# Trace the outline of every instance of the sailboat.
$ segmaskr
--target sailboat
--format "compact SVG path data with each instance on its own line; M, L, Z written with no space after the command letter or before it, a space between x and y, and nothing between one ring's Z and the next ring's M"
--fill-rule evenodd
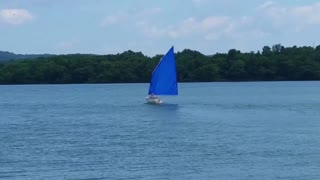
M176 62L174 52L174 47L172 46L169 50L161 59L158 64L153 71L149 87L148 95L149 95L146 99L148 103L157 104L161 104L164 102L160 98L155 95L178 95L177 74L176 66Z

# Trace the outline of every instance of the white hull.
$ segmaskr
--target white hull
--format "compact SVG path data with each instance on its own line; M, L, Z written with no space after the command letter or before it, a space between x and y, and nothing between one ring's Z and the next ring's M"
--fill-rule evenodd
M146 97L147 102L153 104L161 104L164 102L162 100L157 97L149 98L151 97Z

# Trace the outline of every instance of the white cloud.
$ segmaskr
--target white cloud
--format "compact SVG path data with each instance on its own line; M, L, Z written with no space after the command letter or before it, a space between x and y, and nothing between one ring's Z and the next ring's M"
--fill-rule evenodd
M175 39L187 38L192 37L201 38L208 41L217 40L221 38L237 39L241 39L245 36L248 38L263 38L269 34L257 28L252 27L254 23L254 19L252 17L244 16L240 18L234 18L226 16L209 16L202 19L197 19L193 17L188 18L175 25L172 25L161 27L145 22L139 24L142 32L148 37L155 38L163 37L167 37Z
M23 9L4 9L0 10L0 21L11 24L16 25L18 25L26 23L32 21L34 18L31 13L27 10Z
M315 3L315 4L307 6L303 6L297 7L290 9L289 8L290 13L291 13L295 16L302 20L305 20L307 24L320 24L320 3Z
M258 9L264 9L274 6L276 3L272 1L267 1L265 2L258 7Z
M320 3L316 3L308 5L300 6L292 6L290 7L282 6L276 3L269 1L258 7L261 12L264 18L270 21L269 23L270 23L277 27L288 27L296 29L302 28L307 25L320 25Z
M176 25L171 25L163 27L160 27L156 25L148 23L149 22L141 22L137 24L140 29L146 36L155 38L160 37L164 37L164 36L172 38L182 38L188 36L195 35L199 35L203 34L210 33L213 31L219 32L231 25L230 22L231 24L230 18L223 16L210 16L198 21L196 18L192 17L186 19L182 21Z
M127 22L132 21L142 21L145 19L147 19L161 12L161 8L150 8L148 9L142 9L144 10L135 9L130 11L120 11L114 14L106 16L103 20L102 20L100 25L103 27L107 27L110 26Z
M273 37L278 37L276 34L287 32L288 29L295 32L312 25L320 25L320 2L302 6L294 5L289 6L272 1L267 1L258 6L254 14L243 14L243 16L217 16L212 14L202 18L196 17L190 17L167 24L160 21L155 21L154 17L162 11L160 8L155 8L140 10L134 10L130 12L120 12L107 16L104 20L102 24L106 26L129 23L133 23L135 28L147 38L168 38L180 40L191 39L212 41L224 39L234 42L247 42L260 41L271 42ZM207 0L190 0L195 4L201 4L211 2Z
M265 41L267 37L271 38L272 34L280 29L285 30L290 29L296 32L308 26L315 25L320 25L320 3L316 3L302 6L287 6L271 1L266 1L257 8L256 14L250 15L245 15L241 17L223 16L215 16L213 15L205 17L201 19L196 17L191 17L184 19L179 22L166 25L157 24L151 21L145 21L138 23L138 27L140 30L146 37L153 38L167 37L175 39L179 39L194 38L208 40L208 41L217 40L222 38L231 40L244 41L244 39L259 40L264 39ZM192 0L193 3L197 4L206 2L208 0Z
M200 20L198 20L193 17L188 18L184 20L176 26L172 26L167 28L167 33L170 37L175 38L185 37L191 35L198 34L198 35L215 32L218 34L226 28L230 26L232 22L230 18L225 16L209 16L205 18Z

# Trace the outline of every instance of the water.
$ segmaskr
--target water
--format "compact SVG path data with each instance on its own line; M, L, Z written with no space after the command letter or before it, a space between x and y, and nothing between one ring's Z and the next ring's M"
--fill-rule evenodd
M159 106L146 104L144 99L149 84L77 85L40 85L0 86L0 179L21 179L25 180L62 179L176 179L258 180L280 179L285 180L320 180L320 82L253 82L251 83L193 83L179 84L179 97L163 97L167 104Z

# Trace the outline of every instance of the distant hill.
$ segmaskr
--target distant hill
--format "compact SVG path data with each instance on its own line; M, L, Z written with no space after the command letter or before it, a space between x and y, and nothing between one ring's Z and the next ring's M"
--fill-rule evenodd
M12 60L30 59L34 59L40 57L46 57L53 56L55 55L47 54L15 54L11 52L5 51L0 51L0 62L2 62Z

